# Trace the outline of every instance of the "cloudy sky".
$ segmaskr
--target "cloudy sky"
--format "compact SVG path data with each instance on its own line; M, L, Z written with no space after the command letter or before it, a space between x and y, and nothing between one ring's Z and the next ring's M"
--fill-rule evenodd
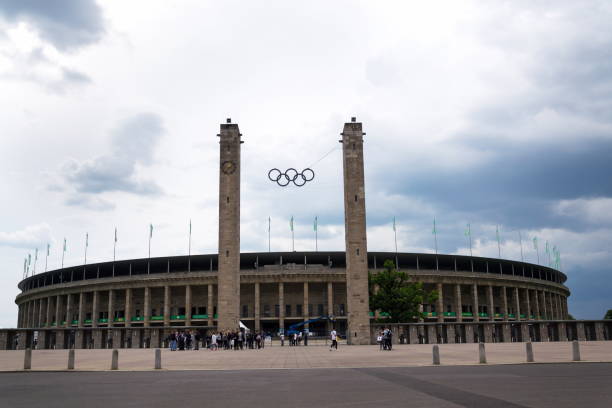
M67 239L66 265L83 264L85 233L89 233L88 263L112 259L114 226L119 229L118 258L147 257L148 223L153 223L152 257L187 253L189 218L193 220L193 248L198 254L217 251L218 126L230 116L243 133L242 200L242 251L267 251L267 217L272 217L272 250L291 250L289 217L296 216L296 250L313 250L312 217L320 217L319 249L342 250L344 246L341 158L338 141L344 122L355 116L364 123L369 250L393 250L391 219L397 217L399 251L433 252L432 219L436 217L440 253L469 253L464 230L471 223L475 255L497 256L496 225L500 225L502 258L521 259L520 230L525 261L537 262L531 238L540 239L540 259L545 263L544 242L559 248L571 291L570 312L578 318L600 318L611 305L612 252L612 3L591 1L410 2L253 2L167 1L0 0L0 260L0 326L14 327L17 314L14 303L25 257L39 249L36 272L44 271L46 243L51 243L48 269L60 267L63 239ZM311 167L316 171L315 181L302 188L280 188L266 180L269 168Z

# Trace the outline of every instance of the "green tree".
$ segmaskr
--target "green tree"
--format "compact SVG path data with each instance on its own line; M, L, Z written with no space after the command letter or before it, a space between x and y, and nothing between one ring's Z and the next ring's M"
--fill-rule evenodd
M612 309L611 309L607 311L604 317L605 320L610 320L608 319L612 320Z
M369 285L370 307L371 311L379 311L388 314L384 322L397 323L402 323L415 321L425 316L419 310L419 305L423 303L431 303L436 301L439 295L435 290L428 293L424 290L423 283L414 281L406 272L396 270L394 262L390 260L386 260L382 271L375 273L369 272ZM376 286L378 290L373 290Z

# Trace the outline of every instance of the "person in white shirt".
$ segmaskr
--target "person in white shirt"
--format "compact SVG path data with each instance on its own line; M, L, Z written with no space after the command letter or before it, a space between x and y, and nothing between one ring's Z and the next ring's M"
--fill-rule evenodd
M338 347L337 338L337 333L335 329L332 329L331 334L330 332L331 341L330 352L332 349L336 349L336 351Z
M217 350L217 335L213 333L211 337L211 342L210 349L213 350Z

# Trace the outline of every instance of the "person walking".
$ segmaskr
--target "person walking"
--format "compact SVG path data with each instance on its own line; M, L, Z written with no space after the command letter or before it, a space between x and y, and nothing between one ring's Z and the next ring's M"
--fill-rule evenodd
M337 339L338 339L337 333L335 329L332 329L331 334L330 332L331 342L330 351L333 349L338 349L338 343Z

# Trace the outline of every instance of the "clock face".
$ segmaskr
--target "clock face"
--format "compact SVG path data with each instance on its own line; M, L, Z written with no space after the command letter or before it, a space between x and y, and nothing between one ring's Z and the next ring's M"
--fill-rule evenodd
M222 163L221 168L224 174L231 174L235 171L236 167L235 163L232 161L226 161Z

